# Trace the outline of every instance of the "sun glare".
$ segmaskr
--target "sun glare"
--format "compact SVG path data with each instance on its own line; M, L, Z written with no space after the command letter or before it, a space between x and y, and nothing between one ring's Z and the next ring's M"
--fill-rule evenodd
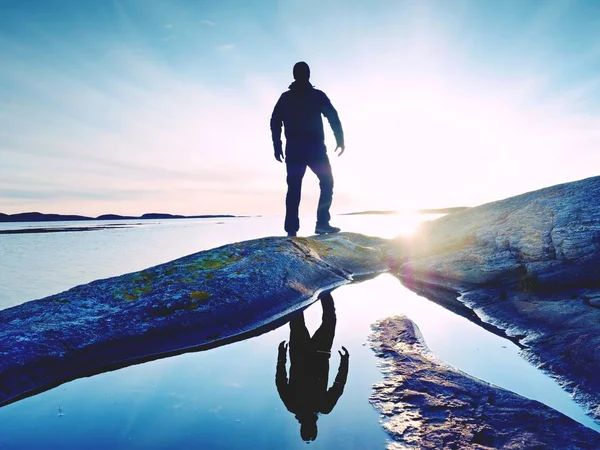
M350 230L368 235L381 237L391 239L400 236L409 236L416 231L419 225L425 221L434 219L441 216L430 214L421 214L417 212L405 211L401 211L393 214L371 214L344 216L346 215L339 215L335 217L335 223L345 229Z

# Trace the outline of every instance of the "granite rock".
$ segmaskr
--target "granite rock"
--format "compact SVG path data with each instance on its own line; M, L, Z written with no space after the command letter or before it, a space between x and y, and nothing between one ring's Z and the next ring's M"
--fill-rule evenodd
M504 449L558 449L567 450L600 448L600 434L588 428L547 406L472 377L443 363L429 352L416 325L406 317L398 316L380 321L373 326L374 332L370 339L371 345L379 359L385 380L374 386L371 402L382 414L384 427L393 439L388 449L459 449L463 450Z
M600 287L600 180L600 176L579 181L558 185L458 212L427 223L412 238L396 240L403 259L401 270L418 279L439 280L441 284L450 285L454 284L462 288L466 285L490 285L505 286L509 284L519 287L528 284L540 289L556 289L588 287Z
M386 240L350 233L341 233L311 238L266 238L233 244L194 254L148 269L79 286L64 292L0 311L0 406L47 389L69 380L184 351L215 346L255 333L315 301L319 294L362 277L370 276L390 270Z

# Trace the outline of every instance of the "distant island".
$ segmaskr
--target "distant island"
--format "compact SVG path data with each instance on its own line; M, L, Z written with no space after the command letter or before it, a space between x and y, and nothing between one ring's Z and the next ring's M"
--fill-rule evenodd
M164 213L146 213L140 216L128 216L113 214L106 214L94 217L79 215L69 215L34 212L23 212L25 213L10 214L0 213L0 223L37 222L83 221L108 221L131 220L151 220L174 219L223 218L236 218L248 216L227 215L225 214L217 215L195 215L189 216ZM422 209L416 210L417 213L426 214L448 214L462 211L468 209L468 207L448 207L450 208L428 209ZM390 215L397 214L399 211L391 210L366 210L357 212L344 213L339 215Z
M463 211L469 209L469 207L462 206L458 207L439 208L429 209L419 209L414 212L422 214L449 214L458 212ZM398 211L394 210L368 210L364 211L354 212L339 214L342 215L389 215L398 214Z
M339 215L391 215L399 213L397 212L399 211L389 210L382 210L384 211L378 210L366 210L368 211L364 211L345 213Z
M192 216L176 215L165 213L147 213L140 216L125 216L114 214L106 214L95 217L91 217L79 215L48 214L37 212L24 212L26 213L8 214L0 213L0 223L33 222L75 221L95 221L136 220L178 219L214 218L229 218L240 217L233 215L196 215Z

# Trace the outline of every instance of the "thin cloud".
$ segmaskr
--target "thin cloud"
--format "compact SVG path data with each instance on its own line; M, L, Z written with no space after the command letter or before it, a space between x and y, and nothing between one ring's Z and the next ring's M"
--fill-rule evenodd
M226 43L228 44L223 44L216 47L215 49L222 52L229 51L233 50L235 48L235 44L231 43Z
M200 22L202 26L203 25L209 27L213 27L217 25L213 22L209 20L205 19Z

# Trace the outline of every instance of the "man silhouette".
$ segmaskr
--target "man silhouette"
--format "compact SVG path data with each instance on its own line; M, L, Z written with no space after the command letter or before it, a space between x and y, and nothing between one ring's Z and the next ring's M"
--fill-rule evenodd
M320 184L320 195L317 212L316 234L337 233L340 229L329 224L330 218L329 210L332 202L333 190L333 177L330 163L326 153L323 124L321 115L325 115L334 133L337 144L335 152L339 151L339 156L343 155L345 148L343 130L337 112L324 92L316 89L310 84L310 69L306 62L297 62L293 69L294 82L289 86L289 90L283 93L274 107L270 123L276 161L282 162L283 154L281 136L282 123L285 129L286 145L285 159L287 172L286 214L284 228L289 236L296 236L299 226L298 212L301 196L302 180L308 166L316 175Z
M347 379L349 362L349 354L346 348L342 346L343 352L339 352L341 359L337 375L332 387L328 389L329 362L335 333L336 317L333 298L328 293L321 300L323 310L322 323L311 339L302 312L290 322L290 335L289 350L291 363L289 382L286 373L287 347L284 341L279 344L276 374L276 386L281 399L288 410L294 414L301 426L300 432L302 439L308 442L316 439L318 414L327 414L331 412L342 394Z

